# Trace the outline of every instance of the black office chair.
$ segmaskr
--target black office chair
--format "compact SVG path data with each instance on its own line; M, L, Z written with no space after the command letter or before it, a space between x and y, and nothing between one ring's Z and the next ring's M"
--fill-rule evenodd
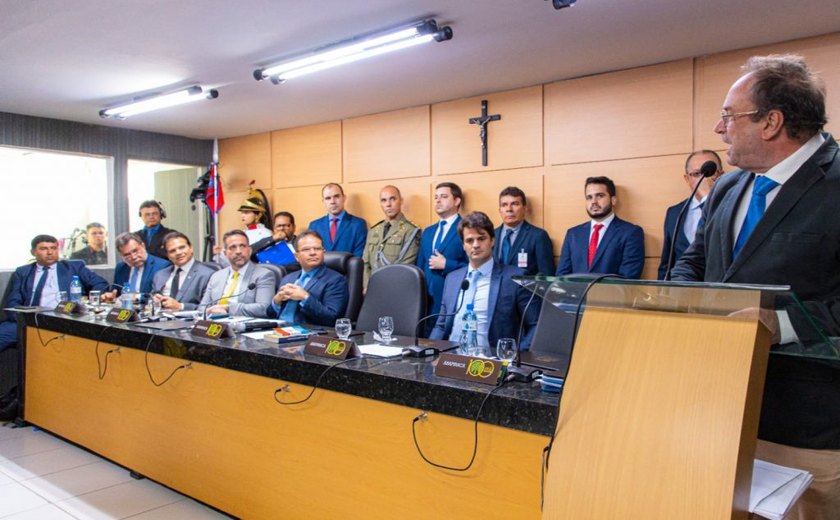
M540 314L529 352L522 352L522 358L523 362L553 370L565 374L568 368L569 356L573 341L576 309L569 307L559 308L543 299ZM531 305L539 303L533 301Z
M275 293L277 292L280 286L282 280L287 274L285 269L281 266L273 264L267 263L260 263L259 266L267 269L273 273L275 278Z
M347 308L344 317L349 319L354 322L357 320L362 303L363 297L363 274L364 264L362 258L356 257L349 253L337 251L326 251L324 261L326 266L342 274L346 277L348 284L349 298Z
M373 331L378 328L378 317L383 316L392 316L394 321L394 334L414 337L416 324L426 313L426 287L423 271L414 265L396 264L382 267L373 272L369 280L367 291L358 318L356 327L358 330Z
M215 262L200 262L204 265L214 270L215 271L221 270L222 266Z

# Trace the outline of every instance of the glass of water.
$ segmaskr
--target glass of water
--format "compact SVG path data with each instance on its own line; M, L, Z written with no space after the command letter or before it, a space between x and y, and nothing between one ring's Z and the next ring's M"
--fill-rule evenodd
M89 293L89 302L92 307L97 308L101 307L101 291L97 290L91 290Z
M384 342L391 342L394 329L394 324L392 316L383 316L378 319L378 330L381 337Z
M68 294L68 292L66 291L59 291L59 301L62 302L69 301Z
M351 320L346 318L338 318L335 323L335 330L337 335L339 339L344 340L349 339L352 329Z
M503 361L512 361L515 359L517 352L516 340L512 338L501 338L497 341L496 352L497 358Z

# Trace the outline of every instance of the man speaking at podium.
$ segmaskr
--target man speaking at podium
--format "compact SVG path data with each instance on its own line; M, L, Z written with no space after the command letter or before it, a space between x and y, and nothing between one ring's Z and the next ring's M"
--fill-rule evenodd
M837 204L840 199L840 160L837 143L830 134L821 133L826 120L824 86L800 56L752 57L742 69L744 74L731 86L714 130L728 146L727 162L740 168L718 179L704 207L704 225L673 271L673 280L790 285L818 321L818 325L830 336L840 335L840 221ZM778 355L770 357L761 414L756 458L810 471L816 477L788 519L840 519L840 362ZM789 342L804 334L804 317L791 313L773 314L763 319L774 334L773 342Z

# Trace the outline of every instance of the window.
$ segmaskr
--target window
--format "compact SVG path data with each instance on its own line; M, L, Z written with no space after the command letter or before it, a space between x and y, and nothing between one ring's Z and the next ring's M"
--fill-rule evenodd
M0 171L4 173L3 201L0 205L0 220L3 224L3 248L0 248L0 269L12 269L31 261L31 241L37 234L47 234L58 238L62 258L67 258L87 246L86 227L91 221L103 224L106 231L106 247L111 228L108 208L112 181L111 158L0 146ZM107 252L109 261L113 263L112 252Z

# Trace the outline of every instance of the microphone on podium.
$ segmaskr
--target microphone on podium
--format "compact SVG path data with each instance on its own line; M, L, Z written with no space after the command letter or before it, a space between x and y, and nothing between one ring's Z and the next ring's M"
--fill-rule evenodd
M425 316L418 321L415 327L415 338L414 345L407 348L404 355L407 357L424 357L436 354L438 350L428 347L422 347L418 345L419 335L418 329L422 323L431 318L444 316L448 317L457 315L463 305L465 293L469 289L470 285L469 280L465 278L461 283L459 290L458 297L459 302L454 312L450 313L435 313Z
M681 228L681 224L686 213L700 185L705 179L714 175L718 170L718 165L713 161L710 160L703 163L700 170L702 177L698 180L693 189L690 196L683 205L678 215L671 237L671 241L666 272L664 278L665 281L670 280L671 272L673 267L677 238ZM692 242L694 237L691 237Z

